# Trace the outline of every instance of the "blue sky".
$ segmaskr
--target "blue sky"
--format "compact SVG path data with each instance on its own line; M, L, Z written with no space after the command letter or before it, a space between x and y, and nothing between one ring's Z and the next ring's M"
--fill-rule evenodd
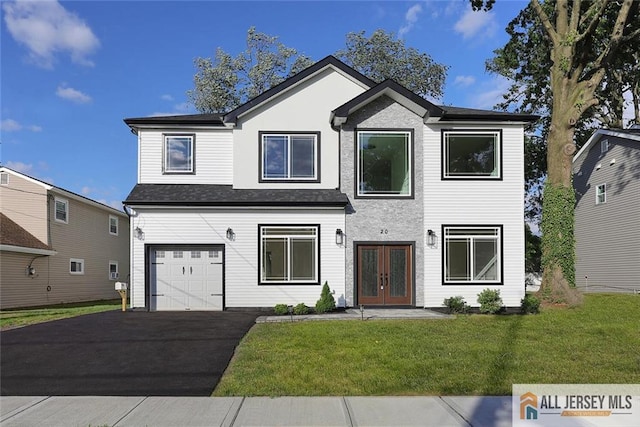
M526 5L526 1L498 1L491 12L472 12L467 0L433 1L276 2L168 1L44 1L30 2L2 0L1 51L0 164L117 208L136 183L137 161L136 138L122 121L125 117L196 113L185 92L193 87L194 57L212 57L218 47L235 56L244 49L247 29L253 25L261 32L279 37L282 43L318 60L344 47L346 33L364 31L369 35L379 27L402 37L406 44L430 55L435 61L450 66L442 104L491 109L509 84L505 80L485 72L484 62L509 39L503 29Z

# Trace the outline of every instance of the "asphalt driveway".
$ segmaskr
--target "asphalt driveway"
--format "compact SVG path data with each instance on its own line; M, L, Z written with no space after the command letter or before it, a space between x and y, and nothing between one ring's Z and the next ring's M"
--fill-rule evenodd
M209 396L222 376L240 340L255 322L258 312L134 312L110 311L34 325L2 332L0 339L0 394L4 396L30 395L155 396Z

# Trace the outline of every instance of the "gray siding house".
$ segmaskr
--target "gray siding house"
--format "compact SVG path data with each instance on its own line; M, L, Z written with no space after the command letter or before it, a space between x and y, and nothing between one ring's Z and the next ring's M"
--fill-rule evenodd
M640 128L624 129L598 129L575 156L573 161L574 185L576 196L575 219L576 253L576 283L579 288L587 292L640 292L640 215Z

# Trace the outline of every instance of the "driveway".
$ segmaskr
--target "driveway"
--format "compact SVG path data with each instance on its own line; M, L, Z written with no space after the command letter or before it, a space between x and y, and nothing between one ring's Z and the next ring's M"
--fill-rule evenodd
M240 340L255 322L258 312L133 312L110 311L34 325L2 332L0 339L0 394L6 396L30 395L157 396L209 396L222 376Z

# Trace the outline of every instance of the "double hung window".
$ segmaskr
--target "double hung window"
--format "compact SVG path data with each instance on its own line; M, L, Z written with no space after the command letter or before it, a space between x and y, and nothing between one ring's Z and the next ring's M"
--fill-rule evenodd
M195 172L194 163L194 157L195 135L164 135L164 156L163 169L164 173L184 173L189 174Z
M501 238L502 230L501 226L481 227L477 226L463 227L444 226L444 284L471 284L476 283L481 284L490 283L497 284L501 283L501 269L502 261Z
M606 203L606 184L601 184L596 187L596 205L602 204Z
M259 234L260 280L260 284L319 284L319 225L308 226L259 226Z
M501 179L501 131L454 131L446 130L442 132L443 148L443 164L442 175L443 179Z
M385 131L362 130L357 132L357 146L356 150L357 164L357 172L356 195L360 197L413 197L412 144L412 131L397 131L393 130Z
M117 236L118 234L118 228L119 224L118 217L111 215L109 215L109 234Z
M55 220L59 222L68 223L69 217L68 213L69 205L68 201L63 199L55 198Z
M319 133L272 133L260 132L261 159L260 168L261 172L260 181L294 181L315 182L319 181L318 161L319 157Z

